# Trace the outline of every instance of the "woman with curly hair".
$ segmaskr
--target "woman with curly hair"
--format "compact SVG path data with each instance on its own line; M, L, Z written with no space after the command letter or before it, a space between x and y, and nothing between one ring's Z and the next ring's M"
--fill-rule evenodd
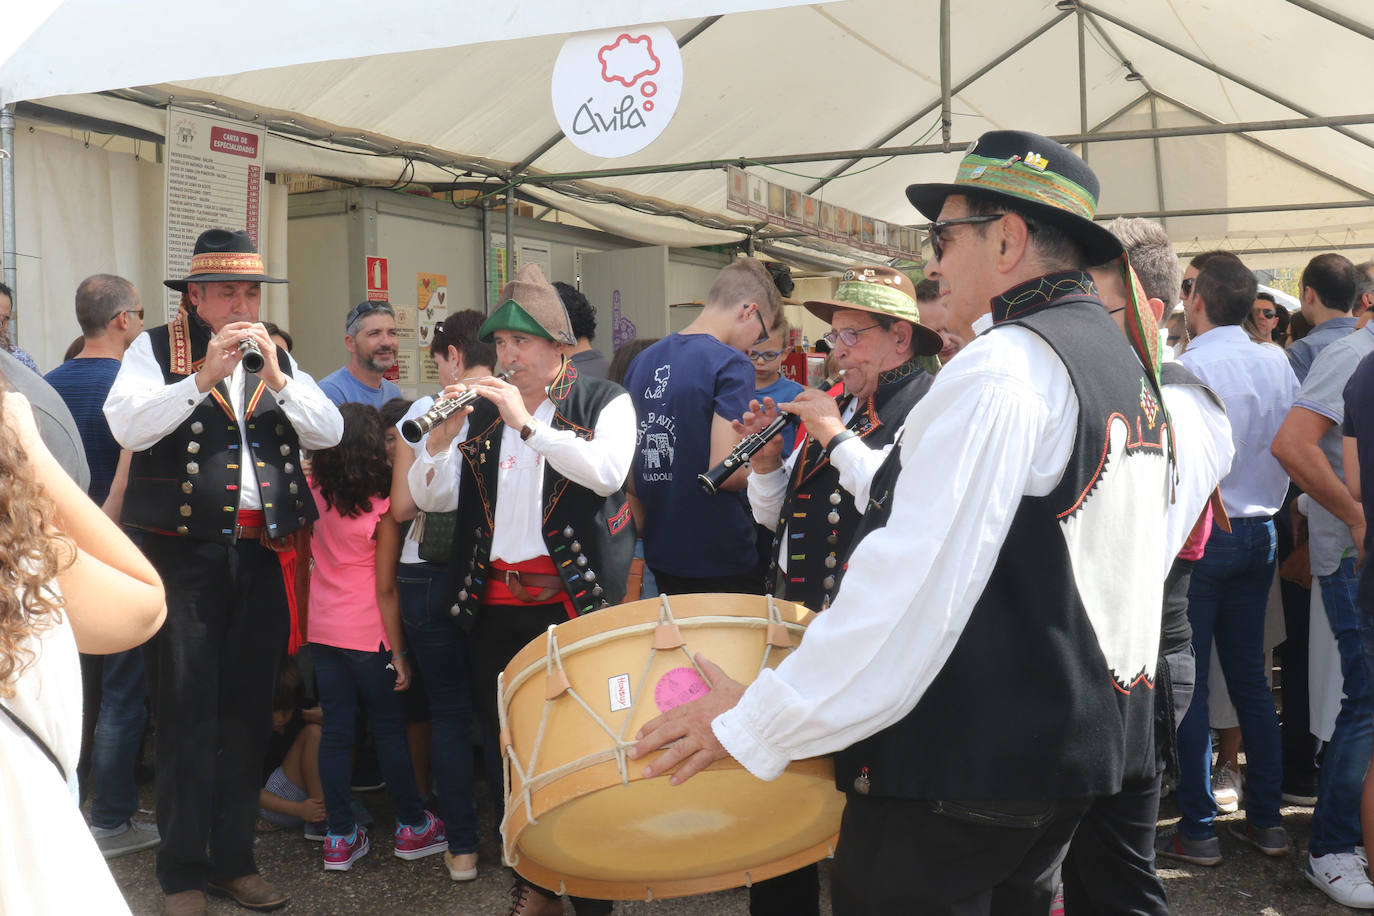
M361 694L376 738L381 773L396 804L395 856L413 860L448 849L443 822L422 807L407 743L402 702L396 693L410 686L396 583L396 563L400 548L400 527L389 511L391 478L380 412L368 405L347 402L339 406L345 424L340 445L314 453L310 484L320 515L305 540L308 557L313 556L306 625L323 717L319 767L328 820L324 851L325 870L346 870L370 849L367 831L356 823L350 804L350 757L354 741L356 699Z
M136 548L61 469L40 438L29 401L8 388L0 376L0 828L9 839L0 858L0 913L129 912L69 790L80 749L82 698L78 651L102 655L134 648L155 634L165 615L165 599L160 578Z

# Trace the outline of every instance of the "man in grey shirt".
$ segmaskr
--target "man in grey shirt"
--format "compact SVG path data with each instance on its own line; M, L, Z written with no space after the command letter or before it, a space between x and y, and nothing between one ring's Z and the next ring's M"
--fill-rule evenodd
M1291 365L1300 383L1304 380L1318 354L1331 343L1349 334L1355 328L1356 320L1351 314L1360 277L1352 262L1339 254L1327 253L1314 257L1304 269L1301 279L1301 312L1312 327L1311 331L1288 349L1287 354Z
M12 388L25 396L33 407L42 439L59 463L84 491L90 487L90 472L82 442L70 410L57 392L45 380L5 350L0 349L0 373Z
M1272 453L1312 501L1309 517L1309 551L1311 571L1319 583L1326 614L1339 648L1345 696L1320 771L1318 799L1313 816L1306 875L1307 879L1342 905L1374 909L1374 890L1356 847L1363 844L1359 812L1363 781L1374 747L1374 707L1363 652L1357 590L1358 545L1363 545L1365 522L1363 510L1344 485L1341 423L1344 418L1344 388L1363 357L1374 351L1374 326L1366 326L1331 343L1317 355L1272 445Z

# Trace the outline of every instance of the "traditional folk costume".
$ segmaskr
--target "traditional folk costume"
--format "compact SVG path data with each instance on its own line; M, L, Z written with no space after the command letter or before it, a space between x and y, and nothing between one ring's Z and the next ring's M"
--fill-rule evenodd
M938 334L920 324L919 311L910 279L890 267L859 267L846 271L834 299L805 301L806 309L827 323L837 309L861 311L909 322L912 327L912 358L881 373L875 390L861 401L846 395L841 406L841 420L853 435L827 449L809 435L776 472L750 475L747 494L756 521L775 531L768 580L776 586L774 593L820 612L833 602L863 509L869 498L869 483L909 413L931 385L934 377L919 365L918 358L938 353L941 342Z
M624 489L636 438L634 411L628 393L611 381L583 376L566 360L534 414L533 432L506 427L495 404L479 399L449 449L435 456L420 450L407 478L418 508L428 512L458 511L449 576L454 616L472 633L477 703L484 725L488 780L500 787L496 677L519 651L553 624L623 601L635 540L635 528ZM496 330L518 331L562 343L573 343L569 320L556 292L536 266L522 269L502 293L503 305L479 328L479 339L490 343Z
M1166 539L1172 444L1152 359L1148 370L1106 314L1087 273L1066 270L1009 289L992 302L994 324L944 369L908 419L902 441L876 476L845 582L833 606L813 623L801 648L774 671L763 671L736 707L714 720L714 732L731 754L759 777L773 778L793 759L837 751L836 783L848 794L832 894L837 914L1049 906L1061 858L1089 796L1116 793L1124 779L1153 773L1153 690L1164 572L1181 545ZM999 130L985 135L966 153L955 184L910 187L907 194L922 213L935 218L949 193L1009 199L1070 234L1095 263L1121 255L1117 239L1091 222L1098 182L1086 165L1065 147L1032 134Z
M299 450L334 446L342 434L342 417L309 376L279 347L276 358L288 381L277 393L241 365L206 393L198 390L196 377L213 333L183 295L183 308L171 323L145 331L127 351L104 408L112 433L122 446L134 452L120 523L142 530L141 547L164 580L168 607L167 621L149 645L149 674L157 734L158 877L165 894L205 889L208 882L256 874L252 851L262 762L268 745L277 666L287 646L293 592L283 579L294 574L273 548L318 515L299 465ZM165 282L184 294L189 282L286 282L264 275L261 259L244 231L208 230L197 240L189 277Z

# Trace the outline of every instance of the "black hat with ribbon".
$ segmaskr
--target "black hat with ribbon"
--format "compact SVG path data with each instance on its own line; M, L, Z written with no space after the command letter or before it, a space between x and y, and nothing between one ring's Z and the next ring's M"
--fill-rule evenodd
M931 221L937 220L946 197L953 193L1012 201L1029 214L1057 227L1083 248L1091 264L1101 264L1121 256L1122 245L1110 231L1094 222L1100 187L1096 176L1084 160L1060 143L1027 131L1000 130L985 133L966 149L953 183L926 183L909 185L906 194L915 208Z
M164 280L164 286L184 294L189 283L249 281L247 282L286 283L286 279L265 275L262 258L248 233L241 230L211 229L201 233L194 246L189 274L186 278Z

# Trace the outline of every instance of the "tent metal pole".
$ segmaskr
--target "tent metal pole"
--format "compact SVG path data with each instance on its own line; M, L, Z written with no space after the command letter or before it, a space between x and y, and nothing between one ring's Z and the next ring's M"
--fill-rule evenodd
M15 195L14 180L14 149L15 105L11 103L0 108L0 208L2 212L3 252L3 274L5 284L12 290L17 288ZM12 320L17 328L18 320L17 314Z
M1080 2L1080 9L1085 10L1161 47L1213 73L1265 97L1294 111L1314 119L1319 117L1314 111L1281 96L1233 72L1227 70L1204 58L1148 32L1118 17L1094 7ZM1327 125L1343 135L1373 149L1374 141L1339 126Z
M1103 132L1104 128L1113 123L1131 111L1141 103L1148 99L1148 93L1143 93L1102 121L1099 122L1088 131L1089 134L1099 134Z
M1152 141L1157 199L1158 207L1161 212L1166 210L1160 139L1154 137ZM1159 125L1158 118L1157 103L1155 95L1152 91L1149 96L1151 127L1157 130ZM1160 217L1164 226L1167 231L1167 217Z
M491 210L490 199L484 199L481 203L481 227L483 262L483 291L484 313L490 314L494 304L491 292L492 280Z
M1325 252L1374 249L1374 243L1359 243L1345 244L1331 243L1331 244L1288 247L1254 248L1250 249L1234 248L1225 249L1242 258L1247 255ZM1177 250L1180 258L1202 253L1212 249L1200 248L1188 250Z
M1288 2L1367 38L1374 39L1374 29L1365 24L1336 12L1311 0L1288 0Z
M514 205L515 199L513 193L508 193L505 198L505 207L506 281L509 282L514 278L515 256L514 219Z
M939 41L941 96L941 134L946 150L950 147L952 129L951 94L951 62L950 58L951 42L950 0L940 0L940 28Z
M1258 139L1242 132L1238 136L1249 143L1274 155L1293 165L1332 182L1345 189L1367 198L1374 198L1374 193L1338 177ZM1219 124L1223 122L1184 103L1167 95L1155 92L1156 98L1211 124Z
M518 174L522 172L557 145L566 135L560 130L543 143L533 152L511 167L511 171ZM682 48L716 22L721 19L723 15L714 15L700 21L677 41L678 47Z
M1162 207L1155 211L1139 211L1096 214L1097 221L1109 221L1118 217L1139 217L1155 219L1271 213L1276 212L1296 212L1328 210L1359 209L1363 208L1374 209L1374 200L1344 200L1311 202L1183 209L1167 209Z
M1086 64L1086 16L1080 7L1076 12L1079 90L1080 132L1084 134L1089 133ZM1086 164L1089 160L1089 147L1085 144L1080 149L1080 155Z
M1020 40L953 87L950 94L958 94L1034 41L1072 13L1066 11L1059 14ZM921 109L898 126L875 140L870 146L880 146L887 143L940 107L940 100L936 100ZM822 179L806 189L805 193L813 194L827 183L858 163L861 159L855 158L843 164Z
M524 184L544 184L618 176L723 169L730 166L744 168L754 165L778 165L842 159L880 158L945 153L944 143L843 150L786 155L749 157L587 171L575 173L546 173L521 176ZM1225 124L1221 123L1063 135L1050 138L1065 145L1198 136L1226 135L1254 131L1274 131L1308 129L1374 124L1374 114L1364 113L1351 115L1282 119ZM967 143L954 143L957 149Z

